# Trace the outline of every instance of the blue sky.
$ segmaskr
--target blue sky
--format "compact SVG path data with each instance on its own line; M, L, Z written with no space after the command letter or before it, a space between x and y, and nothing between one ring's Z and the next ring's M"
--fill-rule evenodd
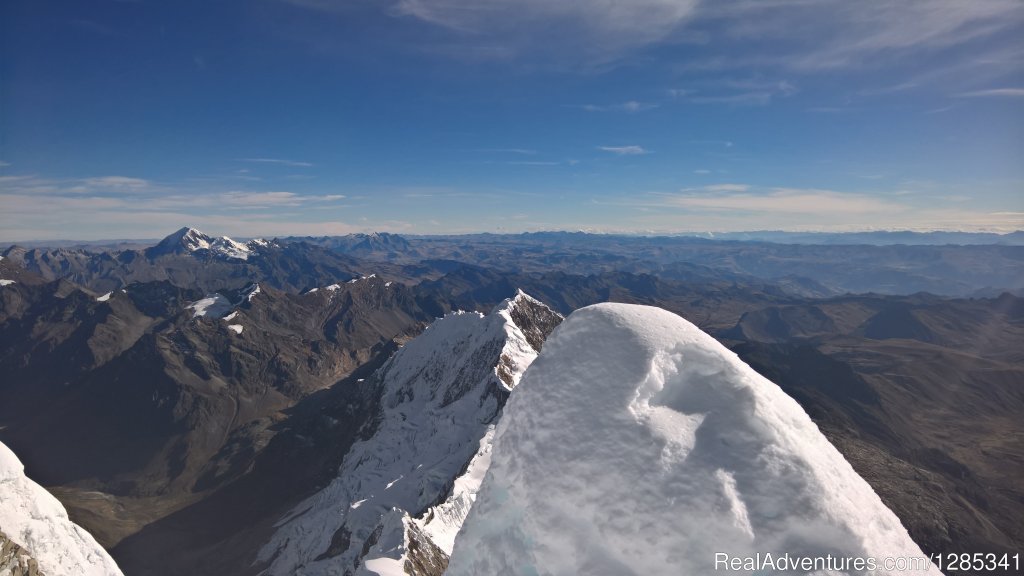
M90 1L8 0L0 9L0 240L154 238L186 225L226 235L336 234L369 230L422 233L575 229L616 232L919 229L1014 230L1024 226L1024 4L1016 0L772 0L721 2L690 0L324 0Z

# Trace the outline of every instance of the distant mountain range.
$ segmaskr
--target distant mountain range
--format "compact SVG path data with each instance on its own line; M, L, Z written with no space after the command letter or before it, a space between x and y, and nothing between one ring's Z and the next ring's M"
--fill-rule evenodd
M7 247L1 255L49 280L64 278L103 293L131 283L162 280L212 291L232 283L234 288L254 279L281 290L301 290L371 271L393 280L409 282L438 278L462 265L471 265L509 273L567 273L589 275L611 272L648 273L667 279L770 284L798 296L821 297L850 293L912 294L923 291L944 296L991 297L1006 291L1024 295L1024 245L1016 241L1024 232L1001 236L970 235L978 243L942 244L938 241L960 238L954 233L933 233L877 233L880 237L929 239L937 242L865 244L860 242L807 243L818 236L762 233L725 239L623 236L570 233L405 237L392 234L356 234L334 237L297 237L239 242L226 237L217 238L185 227L148 248L106 249L101 247L51 248ZM770 236L787 242L760 241ZM838 235L848 240L868 236Z
M926 552L1018 550L1024 539L1018 519L1024 515L1024 453L1019 445L1024 399L1024 300L1018 296L1023 247L1005 246L820 247L693 239L654 239L583 235L407 238L385 234L238 242L183 228L154 245L114 251L8 247L0 261L0 437L25 464L26 474L57 497L76 523L90 531L128 574L255 574L260 568L286 574L297 565L362 569L373 559L386 563L401 548L403 569L412 574L440 574L477 478L471 474L511 387L562 315L591 304L609 301L652 305L677 313L716 338L796 400ZM975 296L961 299L932 294L841 294L837 286L882 284L905 288L925 284ZM476 422L452 436L440 422Z

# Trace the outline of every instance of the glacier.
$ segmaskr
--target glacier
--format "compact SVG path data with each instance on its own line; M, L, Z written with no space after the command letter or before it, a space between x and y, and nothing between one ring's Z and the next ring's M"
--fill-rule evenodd
M875 559L925 557L896 517L818 429L799 404L708 335L680 317L658 308L621 304L600 304L576 310L555 330L506 404L489 454L490 465L456 541L446 574L457 576L490 574L595 576L715 574L716 560L764 555ZM931 563L920 574L941 575ZM867 574L841 569L832 574ZM889 574L879 565L874 574Z
M6 538L21 550L12 560L26 566L32 560L37 562L39 571L46 576L121 576L121 572L114 561L86 530L71 522L65 509L54 496L26 476L21 462L7 446L0 442L0 546ZM13 565L0 567L13 569Z

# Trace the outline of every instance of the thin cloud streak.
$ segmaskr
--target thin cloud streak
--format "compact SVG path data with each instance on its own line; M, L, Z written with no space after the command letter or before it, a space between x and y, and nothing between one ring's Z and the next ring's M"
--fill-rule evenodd
M598 149L607 152L622 156L629 156L650 154L651 152L638 145L629 145L627 146L599 146Z
M273 164L291 167L310 167L314 166L312 163L303 161L297 161L273 158L241 158L237 161L243 162L269 164Z
M1024 88L992 88L994 89L978 90L956 94L955 97L960 98L979 98L1002 97L1008 97L1019 98L1024 97Z
M622 103L605 105L598 105L588 104L580 106L581 109L590 112L622 112L631 114L658 108L660 104L635 101L631 100Z

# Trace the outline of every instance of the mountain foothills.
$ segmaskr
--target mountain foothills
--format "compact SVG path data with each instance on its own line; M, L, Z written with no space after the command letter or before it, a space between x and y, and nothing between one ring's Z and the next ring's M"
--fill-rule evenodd
M901 538L900 551L1016 553L1024 547L1024 423L1024 247L995 238L984 243L851 245L832 239L653 238L564 233L418 237L385 234L234 240L184 228L153 245L8 246L0 255L0 434L7 455L0 481L19 483L18 498L37 498L53 522L23 529L0 515L0 561L27 574L76 573L51 563L55 529L78 538L70 551L102 563L105 552L88 550L93 537L127 575L418 574L463 573L474 573L507 557L534 558L538 573L566 573L533 545L545 538L577 550L575 571L618 553L600 538L562 542L598 529L566 509L560 536L514 521L564 490L613 494L625 486L605 486L634 464L693 473L720 529L761 534L781 500L797 499L809 507L788 511L803 522L842 494L857 494L858 510L828 518L847 552L868 541L862 523L875 522ZM620 453L573 453L562 433L587 434L583 424L601 415L586 408L631 382L650 388L643 411L609 417L626 426L624 436L669 434L659 451L622 442ZM729 419L760 433L750 451L782 446L810 473L790 483L751 485L756 470L699 456L708 443L731 441L719 423ZM601 512L609 529L623 530L638 519L612 513L632 507L625 498ZM630 307L575 310L603 302L642 304L668 310L635 315ZM529 491L512 479L539 471L553 487ZM722 381L687 407L686 391L708 377ZM751 418L743 407L767 398L779 410ZM607 565L639 570L645 561L626 555ZM536 445L527 473L514 455ZM668 494L669 484L651 484L644 495ZM505 522L523 538L497 538ZM821 467L842 471L828 484ZM622 358L632 341L643 354ZM2 511L14 510L4 487Z

